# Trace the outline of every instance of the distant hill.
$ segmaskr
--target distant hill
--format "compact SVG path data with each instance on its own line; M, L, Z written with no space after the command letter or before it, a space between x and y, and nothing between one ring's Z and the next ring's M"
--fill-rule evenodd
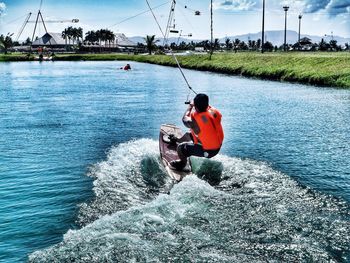
M283 44L284 42L284 30L279 30L277 31L266 31L265 34L265 41L268 41L278 46ZM252 33L241 35L227 37L233 40L237 38L246 42L250 39L250 40L254 40L261 39L262 33L263 32L260 32L256 33ZM313 43L317 43L321 41L322 37L323 38L328 42L331 40L331 36L319 36L313 35L301 34L301 38L306 37L311 39ZM287 30L287 43L292 44L296 43L298 40L298 32L290 30ZM350 42L350 38L346 38L338 36L333 36L333 40L337 40L338 44L343 45L346 43ZM226 38L221 38L219 41L224 42Z
M268 41L278 46L282 45L284 41L284 30L278 30L274 31L265 31L265 41ZM253 40L261 39L262 32L257 33L251 33L240 35L228 36L227 38L233 40L237 38L248 43L248 39ZM331 36L319 36L313 35L301 34L301 38L307 37L311 39L313 43L319 43L323 37L328 43L331 39ZM292 44L296 43L298 40L298 32L290 30L287 30L287 43ZM333 39L337 41L339 45L343 45L346 43L350 43L350 38L346 38L338 36L333 36ZM139 43L144 43L144 38L139 36L138 36L128 38L136 43L141 42ZM179 43L183 41L187 43L192 42L190 41L199 42L203 40L199 40L184 38L180 37ZM173 37L169 39L169 43L176 42L177 44L178 38ZM224 38L220 38L220 42L224 43L226 38L225 36ZM163 44L163 39L159 39L159 44Z

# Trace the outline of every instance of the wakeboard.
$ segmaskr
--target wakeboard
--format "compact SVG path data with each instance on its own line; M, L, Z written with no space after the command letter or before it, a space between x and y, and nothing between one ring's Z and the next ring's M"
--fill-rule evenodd
M177 151L177 147L179 143L175 138L182 138L183 134L180 128L174 125L170 124L161 125L159 137L159 143L160 155L164 166L166 170L170 177L177 181L181 181L184 177L192 173L191 164L189 159L186 166L183 170L175 170L171 168L170 162L179 159Z

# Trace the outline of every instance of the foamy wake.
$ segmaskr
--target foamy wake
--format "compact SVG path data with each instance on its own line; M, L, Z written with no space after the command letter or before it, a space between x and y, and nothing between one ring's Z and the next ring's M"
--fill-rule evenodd
M93 190L96 198L91 202L80 205L80 212L78 217L78 221L82 226L92 222L101 216L113 213L137 205L144 204L156 196L162 191L168 191L172 184L165 171L161 165L159 156L158 143L149 139L141 139L141 140L124 143L112 148L107 155L107 160L97 164L92 167L88 175L94 178Z
M189 176L172 188L168 195L161 192L172 184L164 172L160 163L157 142L150 140L139 140L120 145L111 150L106 161L96 165L90 174L95 177L94 190L97 198L91 203L82 205L80 215L81 221L90 223L78 230L71 230L66 233L62 242L45 250L35 252L30 257L30 262L264 262L268 261L291 262L340 262L348 260L350 239L349 210L346 204L303 187L287 176L275 171L266 164L219 155L212 160L193 159L193 163L197 176Z

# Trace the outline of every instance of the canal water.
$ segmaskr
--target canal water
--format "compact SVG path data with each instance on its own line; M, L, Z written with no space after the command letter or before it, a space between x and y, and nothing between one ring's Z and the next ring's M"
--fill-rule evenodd
M242 78L204 72L184 70L195 91L209 94L212 105L222 111L225 140L220 155L211 160L192 159L196 174L175 185L166 174L160 162L157 142L160 124L171 123L180 125L188 90L177 69L131 62L132 70L127 72L119 69L125 62L96 62L0 63L0 262L102 262L263 262L270 261L293 262L349 262L350 242L350 146L350 91Z

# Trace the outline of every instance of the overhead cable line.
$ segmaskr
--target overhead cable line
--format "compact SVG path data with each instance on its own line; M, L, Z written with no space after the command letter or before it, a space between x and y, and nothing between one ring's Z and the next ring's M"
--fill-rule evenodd
M179 70L187 85L190 90L191 91L195 94L197 94L190 85L185 75L177 58L171 48L169 46L169 50L171 54L176 62ZM148 0L146 0L146 2L149 8L151 13L152 13L154 19L158 26L160 31L164 38L166 38L166 36L161 27L150 5ZM172 0L174 1L176 0ZM166 44L168 44L167 42Z
M180 10L181 15L183 16L186 21L190 26L194 32L198 35L198 33L195 28L186 16L182 10Z
M115 24L111 25L109 28L116 26L123 23L127 21L135 18L146 13L149 13L150 11L151 10L146 10L142 12L127 18L120 21ZM168 1L152 8L154 10L159 8L167 4L172 1Z
M4 23L4 25L8 25L16 22L20 20L24 20L22 19L28 16L28 14L24 14L26 15L22 15L22 16L8 22Z
M176 1L180 3L180 5L182 5L184 9L189 10L187 11L193 12L195 16L199 16L203 14L202 13L201 11L190 8L189 6L185 4L180 2L181 1Z
M18 41L20 37L23 32L24 29L30 18L32 14L33 13L29 13L26 18L25 21L21 27L15 41Z

